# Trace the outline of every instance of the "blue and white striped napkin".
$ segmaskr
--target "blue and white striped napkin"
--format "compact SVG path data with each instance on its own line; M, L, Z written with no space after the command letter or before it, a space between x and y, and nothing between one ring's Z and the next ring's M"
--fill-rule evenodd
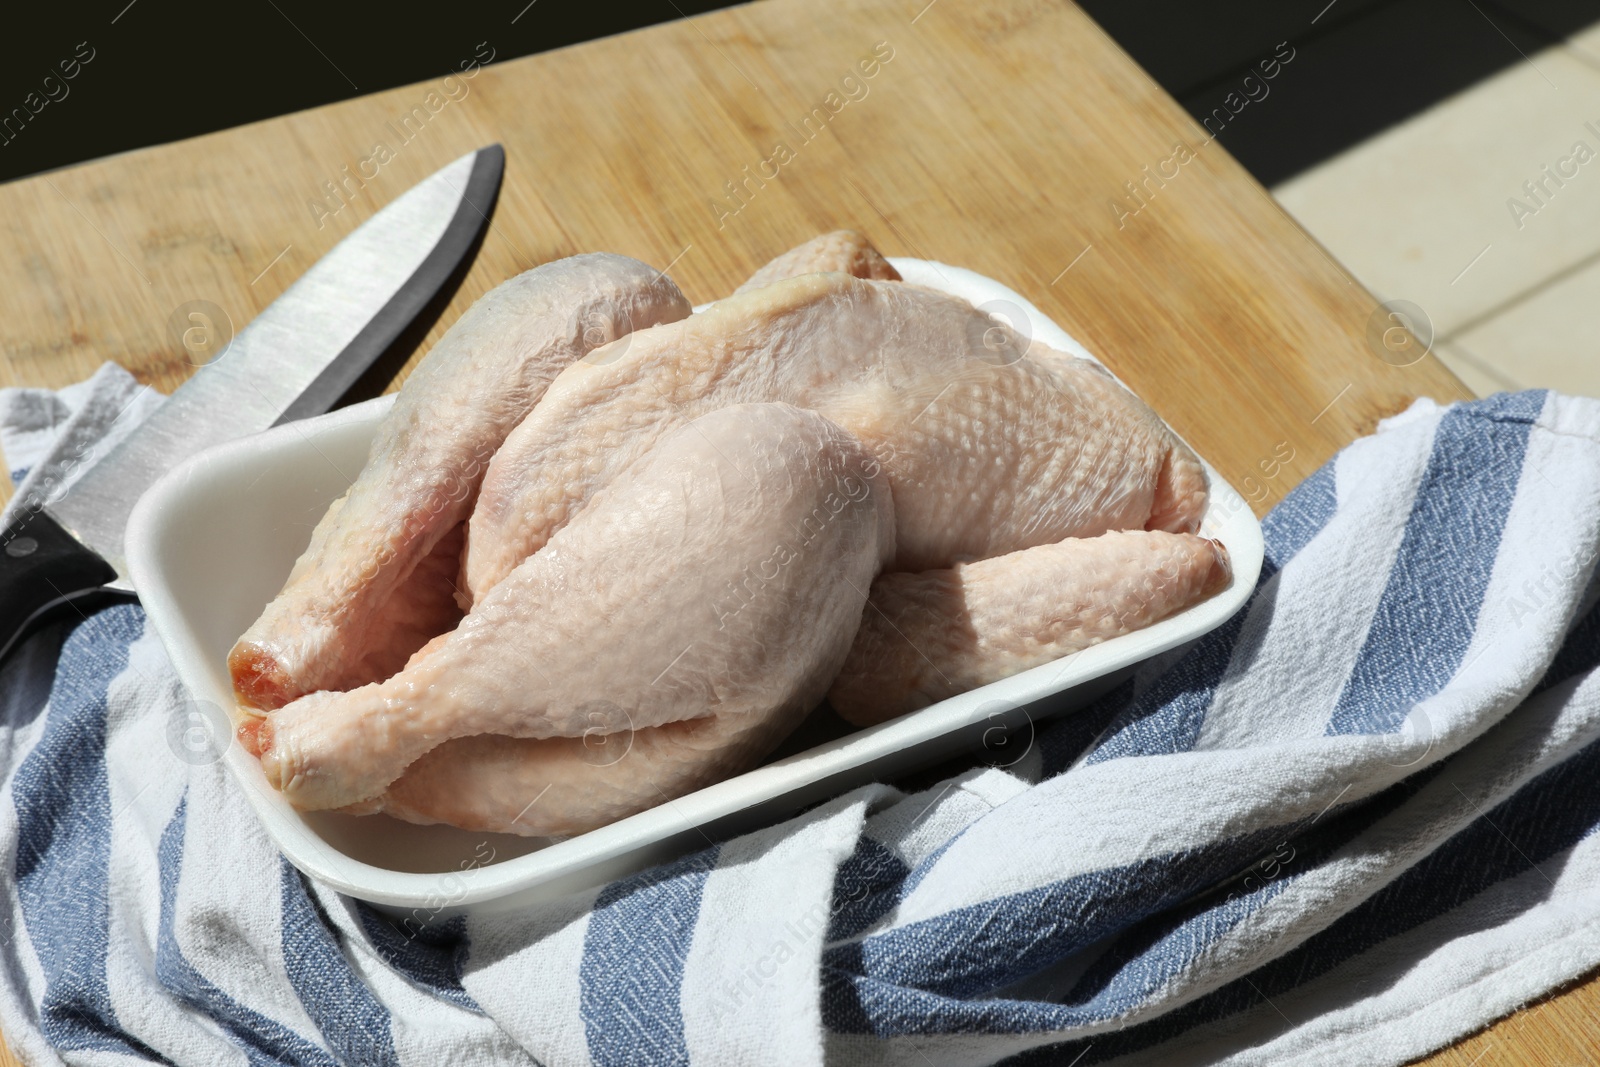
M1594 572L1600 537L1600 402L1531 391L1442 409L1424 400L1342 453L1280 503L1265 524L1268 560L1253 601L1222 629L1149 665L1096 706L1040 728L1026 757L1005 768L980 767L912 796L881 785L857 791L788 822L558 904L417 930L309 882L277 856L217 763L192 756L177 682L137 606L116 607L37 637L0 670L1 851L0 1030L29 1063L464 1064L1399 1064L1447 1043L1600 963L1600 616ZM0 447L9 445L16 395L0 402ZM441 875L441 902L459 876Z

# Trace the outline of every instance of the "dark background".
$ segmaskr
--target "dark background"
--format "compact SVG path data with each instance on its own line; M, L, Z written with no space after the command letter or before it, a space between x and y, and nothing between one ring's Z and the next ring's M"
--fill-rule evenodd
M9 113L86 40L95 57L12 141L0 145L0 181L142 146L161 143L441 75L487 40L499 61L729 5L692 0L614 3L592 0L520 0L338 8L324 0L242 0L226 5L185 0L115 0L78 5L12 5L0 30L0 118ZM1293 62L1270 85L1274 107L1242 111L1221 133L1221 142L1266 185L1281 181L1600 18L1600 0L1294 0L1082 0L1089 13L1197 118L1210 114L1281 41L1296 50ZM827 0L814 6L824 18Z

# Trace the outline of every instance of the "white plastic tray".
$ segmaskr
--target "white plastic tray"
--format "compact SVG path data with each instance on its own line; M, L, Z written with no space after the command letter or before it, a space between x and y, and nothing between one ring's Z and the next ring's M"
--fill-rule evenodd
M1116 683L1134 664L1208 632L1240 608L1256 581L1264 552L1260 529L1248 504L1208 466L1212 498L1201 531L1226 545L1234 571L1230 585L1214 597L1157 624L869 729L852 732L600 829L560 842L407 824L390 818L297 812L267 783L256 761L234 743L220 757L277 845L297 868L338 890L422 923L464 912L508 909L593 886L787 815L863 783L912 771L999 737L1009 748L999 763L1018 757L1031 739L1031 722L1081 706ZM280 587L328 504L345 490L363 466L371 437L393 398L386 397L229 443L200 454L167 475L144 496L132 516L126 540L132 578L151 619L192 699L217 714L233 705L225 655ZM1092 358L1086 350L1018 294L974 272L926 261L893 259L905 279L960 295L1057 349ZM828 736L816 715L797 736Z

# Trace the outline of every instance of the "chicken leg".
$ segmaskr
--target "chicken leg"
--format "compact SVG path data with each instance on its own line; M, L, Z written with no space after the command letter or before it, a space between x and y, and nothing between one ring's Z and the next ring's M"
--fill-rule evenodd
M725 407L674 431L478 603L456 630L433 641L393 678L348 692L313 692L245 727L269 780L303 809L337 808L376 797L420 757L446 740L483 734L539 739L638 731L711 715L727 719L731 759L787 732L822 696L851 645L871 582L893 550L893 506L887 480L855 439L820 415L783 404ZM636 761L630 771L648 777L652 769Z
M343 690L390 676L422 643L460 619L454 596L462 523L471 511L490 459L512 428L526 416L559 371L592 350L632 331L687 317L690 305L670 279L637 260L610 254L590 254L547 263L502 284L475 303L420 362L380 427L367 463L346 496L323 517L284 588L231 650L229 664L237 694L246 705L272 709L315 690Z

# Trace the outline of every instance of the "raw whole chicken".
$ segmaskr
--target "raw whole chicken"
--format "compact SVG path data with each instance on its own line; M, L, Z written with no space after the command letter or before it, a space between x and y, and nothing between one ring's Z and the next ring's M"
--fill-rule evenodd
M1029 341L961 299L905 283L863 237L844 232L822 236L772 261L729 298L693 316L669 280L619 256L588 264L610 279L573 284L574 259L531 271L479 301L408 381L360 479L324 519L282 593L238 644L229 662L247 715L240 731L272 783L303 809L336 809L532 835L580 833L755 765L824 697L852 723L869 725L1153 623L1218 591L1231 576L1221 545L1195 535L1208 493L1202 464L1148 409L1097 366ZM446 396L498 396L511 380L530 383L460 435L472 444L446 456L415 442ZM536 305L541 323L502 347L483 305L517 283L499 312ZM420 491L396 495L418 455L429 472L458 468L461 502ZM599 347L562 325L562 306L632 323ZM388 565L395 523L410 520L406 564Z

